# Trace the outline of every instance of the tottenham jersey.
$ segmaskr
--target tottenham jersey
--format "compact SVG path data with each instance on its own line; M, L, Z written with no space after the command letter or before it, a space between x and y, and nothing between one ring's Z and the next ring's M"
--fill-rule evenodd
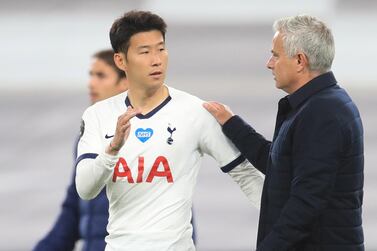
M114 135L118 117L126 111L130 103L126 92L97 103L86 110L83 116L84 130L78 146L78 163L76 180L79 193L87 188L90 190L87 198L93 198L105 185L109 203L109 220L107 228L109 234L106 238L107 245L106 250L131 250L135 251L148 250L195 250L192 239L191 213L192 197L202 155L205 153L213 157L224 171L240 164L244 159L228 139L224 136L218 123L202 106L203 101L198 98L168 86L169 97L147 115L138 115L131 119L131 133L116 158L104 153Z

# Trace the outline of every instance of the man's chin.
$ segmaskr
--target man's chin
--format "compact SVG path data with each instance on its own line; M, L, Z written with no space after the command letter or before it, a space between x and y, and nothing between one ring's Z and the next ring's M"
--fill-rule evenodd
M90 99L91 104L93 104L101 100L99 96L97 95L92 95L91 94Z
M148 87L154 89L156 89L160 87L164 84L164 81L160 80L156 81L153 81L149 83L148 82Z

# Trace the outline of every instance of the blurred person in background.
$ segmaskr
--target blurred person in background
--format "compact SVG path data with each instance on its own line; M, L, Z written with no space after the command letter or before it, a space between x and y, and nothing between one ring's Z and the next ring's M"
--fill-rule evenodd
M272 55L266 65L272 72L278 89L285 91L288 95L279 101L275 132L272 141L267 140L227 107L217 102L205 103L204 107L215 117L222 126L223 131L249 161L257 168L266 175L262 196L257 243L257 251L364 251L364 242L362 220L363 188L364 180L363 127L358 109L344 89L339 86L330 68L335 54L334 42L331 30L319 19L306 15L301 15L280 19L274 23L275 34L272 41Z
M83 133L78 145L78 154L76 180L78 194L84 199L93 199L105 186L109 200L109 222L107 228L109 234L106 238L106 250L126 251L131 250L181 251L195 250L192 235L191 214L192 198L200 165L201 158L204 153L208 154L216 160L223 171L229 174L247 196L250 202L259 208L263 177L240 153L223 134L218 123L202 106L203 101L192 95L165 85L165 79L167 72L168 54L165 42L166 23L161 17L150 12L132 11L126 13L114 22L110 31L110 38L115 54L114 58L117 66L126 73L129 85L129 90L88 108L83 115L84 124Z
M74 171L71 182L67 190L66 197L62 205L61 211L55 223L49 233L41 240L37 244L33 250L36 251L69 251L73 250L77 241L82 239L83 243L83 251L102 251L106 248L104 239L107 234L106 227L108 220L108 201L104 188L95 199L88 201L80 199L77 193L74 179L76 171ZM94 54L92 60L89 73L89 92L90 100L92 104L126 91L128 87L128 83L125 73L117 68L114 62L114 53L112 49L100 51ZM76 159L77 150L77 142L75 143L74 159Z

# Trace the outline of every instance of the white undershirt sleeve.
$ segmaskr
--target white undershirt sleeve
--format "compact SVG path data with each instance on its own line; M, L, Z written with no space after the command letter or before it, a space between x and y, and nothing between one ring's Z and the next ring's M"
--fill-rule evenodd
M230 171L228 173L232 178L240 187L241 189L248 198L252 205L259 209L260 209L260 203L264 180L264 176L261 172L251 165L249 161L246 160Z
M76 188L78 193L81 198L85 200L89 200L95 198L99 194L111 177L113 173L114 168L119 157L110 155L106 153L103 153L98 155L95 159L88 158L80 161L77 166L76 177Z

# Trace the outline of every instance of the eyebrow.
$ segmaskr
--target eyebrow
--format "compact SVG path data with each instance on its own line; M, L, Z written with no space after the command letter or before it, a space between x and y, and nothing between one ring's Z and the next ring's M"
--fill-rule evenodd
M138 50L143 49L148 49L154 46L155 46L165 45L165 42L163 41L159 42L158 44L154 45L144 45L137 47Z

